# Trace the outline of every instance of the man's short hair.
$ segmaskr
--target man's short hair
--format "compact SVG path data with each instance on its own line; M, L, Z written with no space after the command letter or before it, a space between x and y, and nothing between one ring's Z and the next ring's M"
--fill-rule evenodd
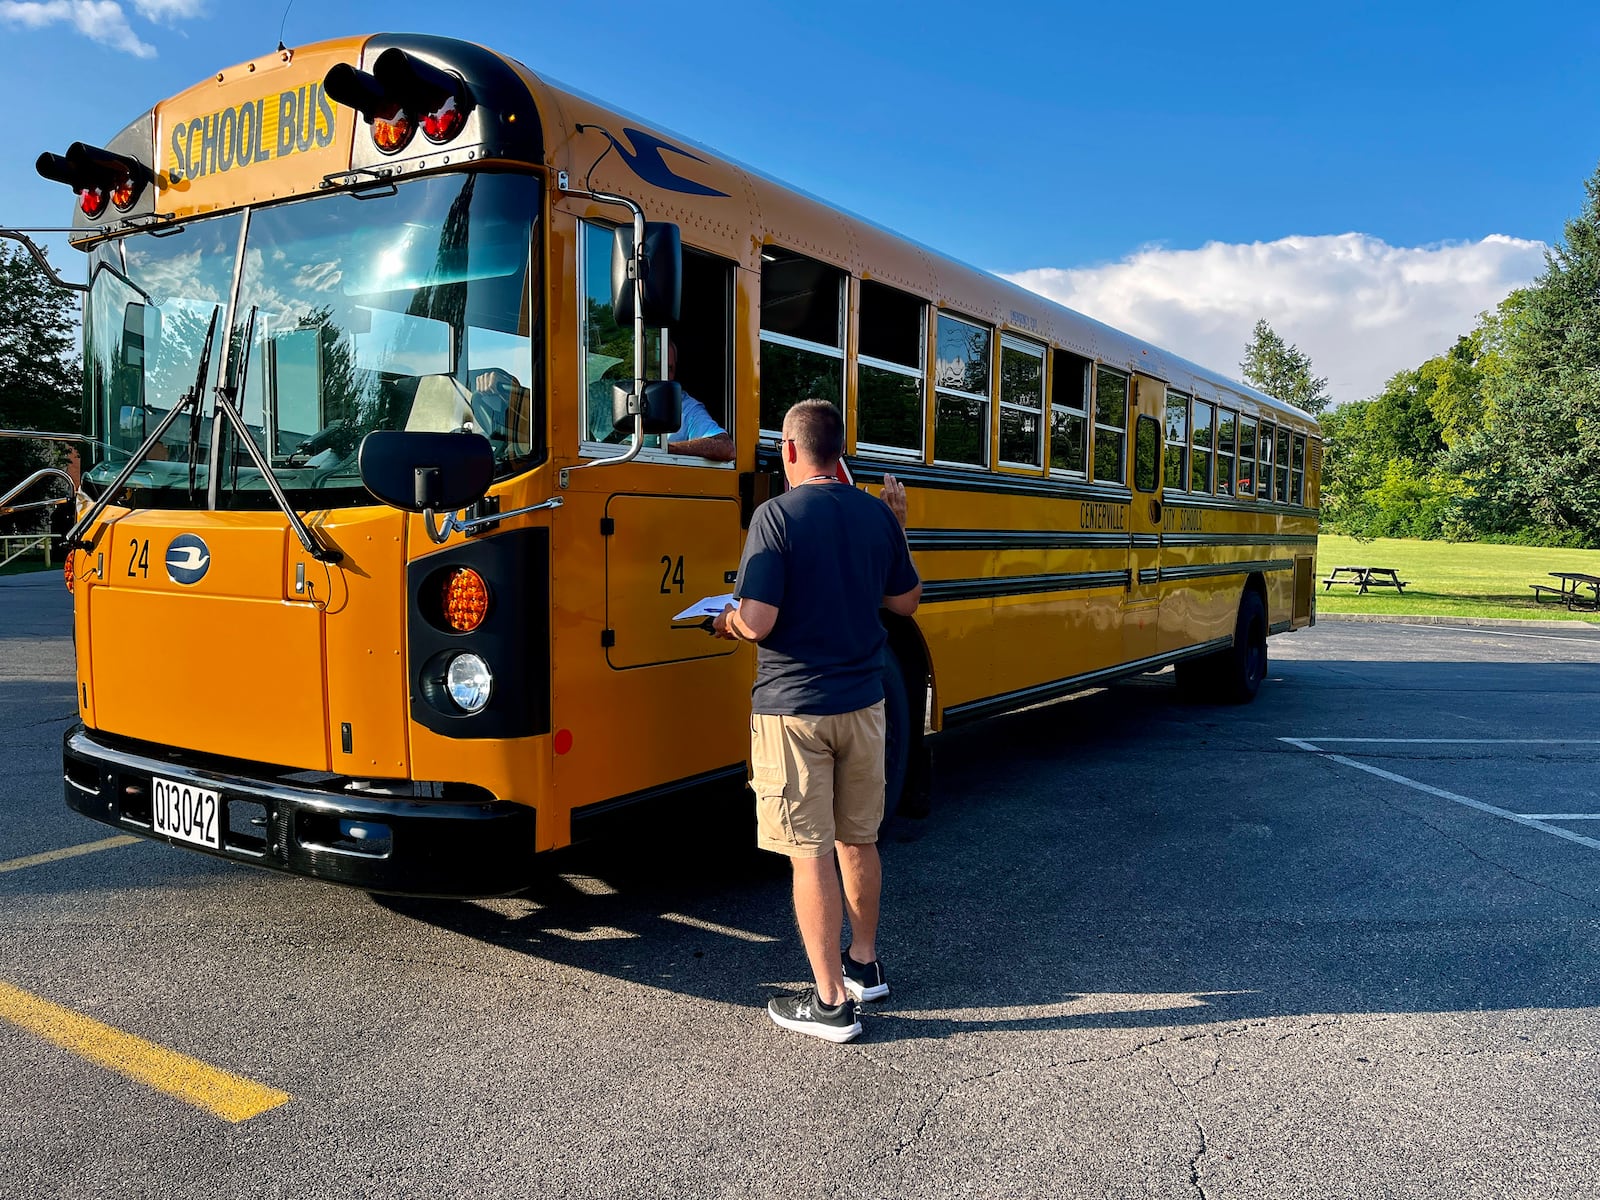
M788 410L783 423L785 436L793 439L800 454L821 467L832 465L842 458L844 451L844 425L842 415L837 407L828 401L819 399L807 399L797 403Z

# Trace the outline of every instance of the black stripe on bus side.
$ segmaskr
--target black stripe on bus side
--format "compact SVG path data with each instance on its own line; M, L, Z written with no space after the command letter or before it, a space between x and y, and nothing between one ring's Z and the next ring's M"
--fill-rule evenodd
M1281 533L1239 534L1171 533L1163 535L1164 545L1176 547L1188 547L1218 545L1251 545L1266 544L1315 545L1318 539L1315 534L1285 534Z
M980 468L969 470L925 465L921 463L872 460L849 456L849 467L859 482L880 482L885 474L892 474L903 483L938 490L967 491L1038 496L1048 498L1097 501L1126 504L1133 498L1129 489L1118 485L1081 482L1050 478L995 474ZM776 451L769 446L760 446L756 455L757 472L781 473L781 462Z
M1070 694L1074 692L1161 667L1181 660L1232 648L1232 638L1220 638L1178 651L1165 653L1083 674L946 708L942 713L945 726L965 723Z
M1222 576L1242 575L1257 572L1285 571L1294 569L1294 560L1282 559L1261 561L1233 562L1166 567L1162 567L1159 573L1162 580L1178 580Z
M972 550L1109 549L1127 549L1131 539L1127 533L1105 533L1044 530L1037 531L1006 530L926 529L907 530L907 540L912 550L937 551Z
M1161 573L1159 569L1141 569L1139 572L1139 583L1142 585L1148 585L1158 583L1161 577Z
M907 536L911 549L924 551L989 550L1092 549L1149 548L1161 546L1188 548L1214 546L1294 544L1316 544L1317 535L1261 534L1131 534L1041 530L908 529Z
M1126 570L926 581L920 598L923 604L958 600L1111 587L1128 588L1129 574Z
M941 490L986 492L1074 500L1089 500L1128 504L1133 500L1132 491L1122 485L992 473L980 467L967 470L908 462L848 456L852 474L861 482L880 482L885 474L893 474L903 483ZM1218 500L1199 501L1170 499L1163 501L1168 508L1198 509L1223 512L1285 515L1316 518L1320 511L1309 507L1254 500ZM781 461L775 448L762 444L756 452L756 471L781 475Z
M1202 500L1191 499L1180 495L1175 497L1164 495L1163 501L1166 508L1226 512L1248 512L1310 517L1318 517L1319 510L1301 505L1294 505L1266 500L1241 500L1221 497Z
M1274 623L1269 627L1269 634L1274 635L1287 632L1291 632L1293 628L1292 621L1287 620Z

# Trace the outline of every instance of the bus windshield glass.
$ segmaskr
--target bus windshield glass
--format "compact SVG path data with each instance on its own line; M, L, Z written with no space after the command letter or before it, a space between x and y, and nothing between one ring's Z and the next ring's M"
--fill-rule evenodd
M475 173L428 177L367 198L344 192L193 223L163 238L144 233L101 245L94 251L88 329L90 434L100 442L90 482L108 483L164 415L194 385L211 313L224 309L203 393L202 419L176 419L129 481L142 503L166 507L203 506L213 465L223 506L262 507L274 502L248 451L226 424L214 449L210 409L219 382L231 393L257 448L296 507L375 503L360 485L356 458L361 439L371 430L473 431L489 438L503 474L540 453L540 428L535 263L539 182L525 175Z

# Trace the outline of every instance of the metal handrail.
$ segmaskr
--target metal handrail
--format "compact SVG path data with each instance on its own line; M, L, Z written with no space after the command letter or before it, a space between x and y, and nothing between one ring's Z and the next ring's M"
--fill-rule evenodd
M13 540L23 543L19 548L0 557L0 569L13 561L26 555L35 549L41 547L45 549L46 566L49 567L49 544L53 539L53 535L46 533L35 535L0 535L0 551Z
M47 467L36 471L0 497L0 516L41 508L52 507L73 502L78 493L77 485L70 474L61 468ZM40 480L52 476L58 476L67 482L72 491L71 495L13 506L10 502Z

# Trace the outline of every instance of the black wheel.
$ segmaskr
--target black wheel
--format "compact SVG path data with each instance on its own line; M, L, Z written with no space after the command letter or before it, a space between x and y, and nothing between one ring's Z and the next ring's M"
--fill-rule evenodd
M910 706L904 672L896 656L886 648L882 675L885 704L885 795L884 819L886 823L896 812L906 783L912 734L910 726Z
M1218 658L1218 699L1223 703L1242 704L1253 700L1267 674L1267 626L1265 606L1258 591L1251 590L1244 592L1237 620L1233 647Z
M1174 665L1175 679L1180 694L1185 700L1196 703L1210 702L1217 691L1217 676L1215 656L1210 655L1180 660Z
M1191 702L1240 704L1252 701L1267 673L1266 616L1264 604L1258 591L1250 590L1245 592L1241 600L1232 647L1217 653L1179 661L1175 666L1176 681L1181 695Z

